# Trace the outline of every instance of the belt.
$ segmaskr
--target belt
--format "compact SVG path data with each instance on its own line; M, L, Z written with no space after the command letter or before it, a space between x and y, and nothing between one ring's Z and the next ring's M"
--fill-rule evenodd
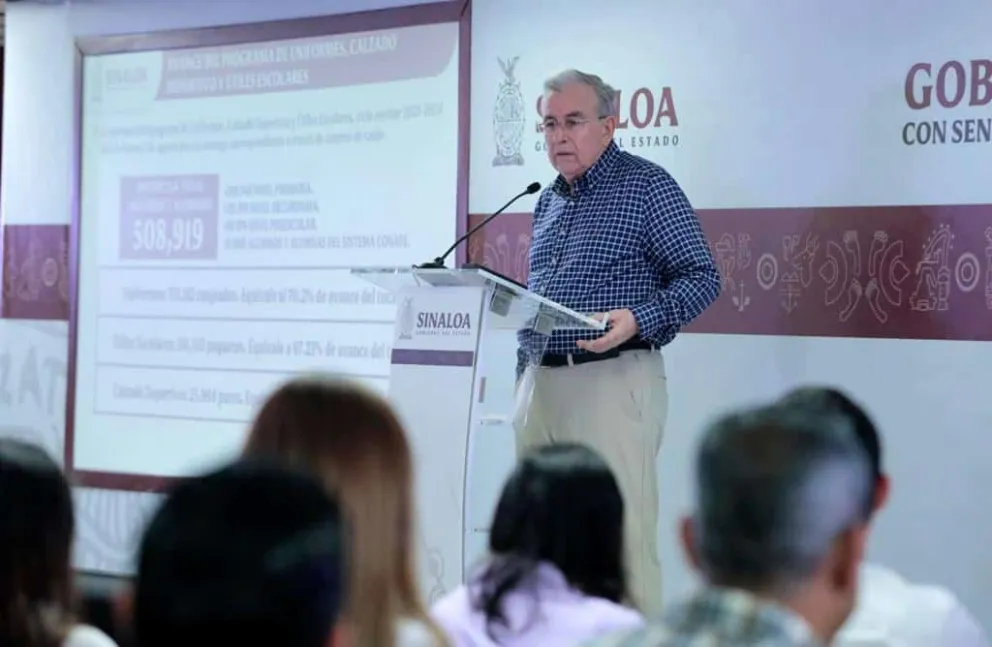
M616 358L623 352L639 350L655 350L656 346L646 341L640 340L633 340L622 344L615 348L601 353L586 352L571 354L545 354L542 358L541 367L556 367L573 366L593 362Z

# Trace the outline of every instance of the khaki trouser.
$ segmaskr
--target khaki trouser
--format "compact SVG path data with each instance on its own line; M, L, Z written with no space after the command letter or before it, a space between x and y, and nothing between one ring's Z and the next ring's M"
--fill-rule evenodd
M528 367L517 390L517 408L514 420L518 455L537 445L558 442L576 442L586 444L599 452L613 469L625 501L625 538L629 588L636 604L647 614L658 616L661 605L661 571L657 542L658 492L656 461L663 435L668 406L667 382L663 357L659 352L625 351L619 357L565 367Z

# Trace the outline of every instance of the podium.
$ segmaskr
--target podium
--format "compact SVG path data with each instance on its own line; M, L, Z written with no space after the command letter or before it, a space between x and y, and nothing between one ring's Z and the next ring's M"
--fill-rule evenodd
M525 286L482 267L456 268L354 268L352 274L393 295L397 306L390 370L389 399L406 426L414 454L415 466L419 577L425 596L431 603L460 584L485 554L488 540L488 527L501 487L516 462L513 416L516 404L515 372L519 348L523 348L530 364L539 362L553 331L566 329L605 330L605 324L528 291Z

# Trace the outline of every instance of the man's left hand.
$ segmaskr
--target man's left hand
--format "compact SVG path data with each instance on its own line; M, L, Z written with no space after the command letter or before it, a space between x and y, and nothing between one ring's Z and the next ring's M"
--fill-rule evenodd
M620 309L605 313L598 313L592 316L599 321L607 318L608 330L604 335L592 340L580 340L576 343L581 349L595 353L600 353L608 351L633 338L639 332L639 328L631 309Z

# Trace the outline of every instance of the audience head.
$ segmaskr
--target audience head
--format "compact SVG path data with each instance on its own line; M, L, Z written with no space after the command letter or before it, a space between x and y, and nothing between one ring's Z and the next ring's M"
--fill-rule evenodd
M58 464L39 447L17 440L0 438L0 644L30 647L53 647L62 643L72 625L73 590L71 572L71 551L74 529L73 505L69 486Z
M255 419L244 452L246 456L274 456L316 474L340 499L347 516L353 539L350 555L349 595L346 616L361 647L393 647L397 622L405 617L423 623L441 644L445 643L442 632L430 620L417 588L414 552L414 485L413 462L405 431L389 405L379 396L351 382L318 376L292 380L273 392Z
M234 645L267 644L294 647L327 647L344 643L338 641L337 617L344 598L345 532L338 504L314 478L267 462L241 462L181 483L169 496L150 522L141 543L133 613L134 642L142 647L213 646L218 642Z
M742 589L784 604L806 618L820 638L828 643L853 609L869 511L873 479L867 456L855 439L849 421L840 415L771 405L726 416L711 426L704 435L696 462L696 504L692 516L683 522L683 537L690 559L712 585Z
M553 565L571 586L589 595L617 602L623 602L627 594L623 555L624 506L616 479L601 456L586 446L565 443L543 446L524 456L503 488L491 526L489 546L491 557L472 588L473 604L486 615L490 635L508 628L502 605L507 593L529 587L548 574L542 565Z
M889 480L882 467L882 446L880 436L874 423L865 410L850 397L838 389L823 387L802 387L787 393L781 400L781 405L801 408L813 412L832 413L846 418L852 427L856 438L867 454L874 476L872 499L873 510L877 511L887 502L889 491Z

